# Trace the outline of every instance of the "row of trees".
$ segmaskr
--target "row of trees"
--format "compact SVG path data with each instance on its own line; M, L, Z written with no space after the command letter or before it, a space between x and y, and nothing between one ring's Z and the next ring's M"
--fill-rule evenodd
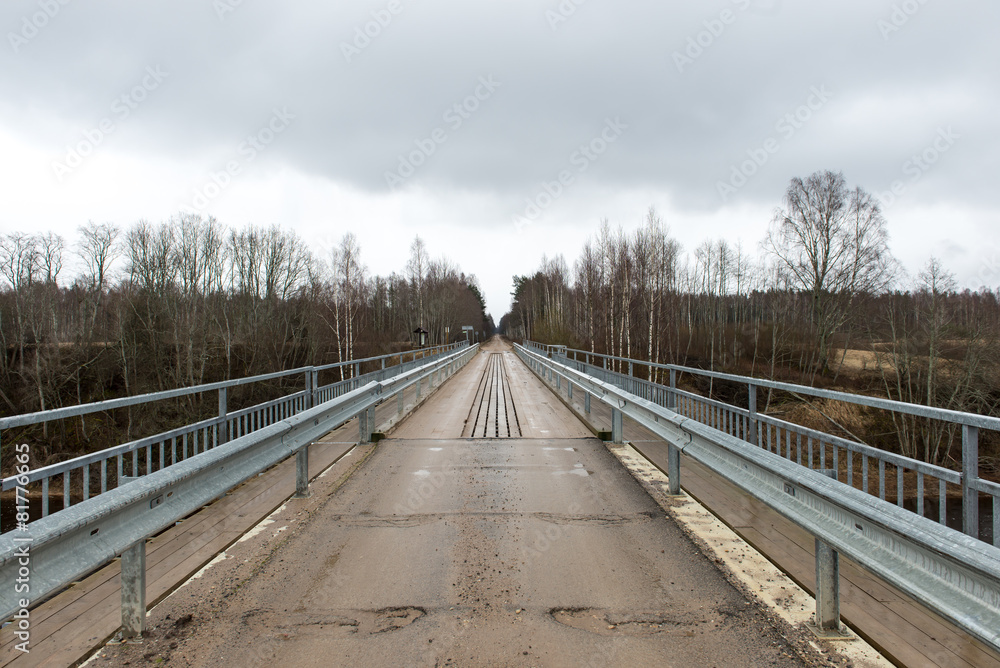
M70 247L59 235L13 232L0 236L0 271L5 283L0 293L0 400L7 415L314 364L352 360L410 347L412 330L421 326L429 331L429 344L444 343L446 331L454 341L464 324L491 332L492 326L477 280L444 259L432 259L422 239L415 238L406 269L388 276L369 276L356 237L348 232L327 257L316 255L296 233L276 226L231 229L213 218L182 214L158 224L140 221L124 229L112 224L87 223ZM83 448L90 435L83 433L79 442L53 446L53 450ZM69 278L64 264L79 268Z
M957 292L953 277L933 258L915 280L907 280L889 251L885 220L876 199L860 188L849 188L840 173L820 172L791 182L757 254L722 239L706 241L686 254L652 208L641 227L629 235L603 221L597 236L586 242L571 271L562 258L546 259L532 276L515 276L512 309L501 321L500 329L509 336L570 345L601 353L816 384L835 384L908 401L967 411L995 413L1000 399L1000 291ZM947 427L897 418L898 446L903 453L937 463L948 459L955 435ZM706 392L736 391L709 384ZM661 380L650 367L649 379Z

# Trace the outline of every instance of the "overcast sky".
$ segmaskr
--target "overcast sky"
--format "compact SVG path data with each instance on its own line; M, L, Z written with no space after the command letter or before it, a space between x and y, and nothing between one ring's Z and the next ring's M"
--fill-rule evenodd
M322 256L349 230L357 233L370 272L402 271L414 235L423 236L433 257L444 255L480 279L496 320L508 309L511 276L535 270L543 254L564 254L570 265L603 217L632 230L652 204L688 251L708 238L727 238L754 252L790 179L824 169L843 171L849 183L883 195L892 251L913 274L933 253L969 288L1000 285L1000 208L996 196L1000 165L1000 4L986 0L717 0L710 2L635 0L394 0L345 2L236 0L4 1L0 6L0 232L53 230L73 241L77 226L89 220L128 225L141 218L159 222L184 209L212 215L230 226L277 223L295 230Z

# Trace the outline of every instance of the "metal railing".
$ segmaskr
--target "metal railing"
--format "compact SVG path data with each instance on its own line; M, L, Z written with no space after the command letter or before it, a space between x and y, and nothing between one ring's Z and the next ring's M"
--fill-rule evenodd
M612 442L623 443L622 418L628 416L667 442L669 493L680 494L680 455L695 460L814 535L817 541L816 625L821 633L834 635L840 631L838 557L841 553L994 648L1000 650L1000 549L828 477L832 472L813 470L738 437L619 387L620 376L608 382L576 367L582 364L538 347L515 346L516 354L558 392L572 398L574 386L585 394L585 411L590 412L592 396L611 409ZM655 388L669 391L668 396L675 396L676 388ZM633 387L649 389L649 385L637 384Z
M650 401L776 454L805 467L836 470L836 479L882 500L894 499L895 505L947 525L949 493L961 503L961 525L964 532L976 538L983 537L979 511L981 499L992 506L991 542L1000 547L1000 484L979 477L979 429L1000 430L1000 418L962 412L780 382L594 353L558 346L549 346L528 341L525 348L543 355L560 359L570 366ZM786 421L757 411L758 390L762 388L833 400L914 416L945 421L961 428L963 470L959 472ZM677 384L680 373L734 383L747 388L748 406L744 408L679 389ZM636 368L661 370L669 373L669 386L633 376ZM628 367L628 373L612 370L616 363ZM916 493L907 499L907 487Z
M375 406L395 394L401 413L403 392L414 386L418 402L422 385L444 382L478 353L478 345L462 347L381 381L373 380L332 399L275 422L175 464L156 471L14 531L0 535L0 581L12 584L0 589L0 621L12 617L121 554L123 632L127 638L141 633L145 623L145 541L234 487L292 455L296 455L296 497L308 496L308 454L311 443L354 417L359 417L359 442L369 442L374 428L372 416ZM18 593L13 585L23 567L30 573L30 594Z
M3 479L0 490L5 491L17 488L40 500L42 518L49 515L52 481L61 479L63 510L73 505L74 492L78 502L106 493L126 480L167 468L198 454L209 451L233 439L242 437L315 406L346 394L372 381L382 381L432 361L468 345L464 340L454 344L254 376L14 416L0 418L0 430L48 422L208 392L218 392L218 412L216 416L119 445L28 471L20 471ZM304 376L304 389L263 403L233 411L228 410L229 391L235 387L294 376ZM319 386L320 373L348 369L351 375L347 379ZM369 373L361 373L362 365L372 366L377 363L381 366ZM386 365L397 358L398 364ZM0 527L5 532L13 527Z

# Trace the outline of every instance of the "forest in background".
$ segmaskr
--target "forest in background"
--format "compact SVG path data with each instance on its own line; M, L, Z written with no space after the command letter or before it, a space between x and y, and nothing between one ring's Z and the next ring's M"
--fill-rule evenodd
M433 259L421 238L414 239L406 267L386 277L368 275L355 235L349 233L326 255L315 252L297 234L280 226L231 228L214 219L181 213L162 223L140 221L124 229L109 223L87 223L71 244L56 234L13 232L0 236L0 341L5 352L0 363L0 415L11 415L307 366L359 359L412 348L411 334L419 325L428 331L429 346L463 339L462 325L490 334L494 328L477 281L446 259ZM119 410L4 434L4 444L31 441L34 466L122 442L214 413L216 398L197 395L136 410ZM302 380L295 378L239 388L230 401L231 409L273 398ZM351 365L320 380L331 382L352 373Z
M1000 384L1000 289L957 290L953 275L933 257L915 278L906 277L892 256L879 202L861 188L849 188L840 173L818 172L805 179L793 179L757 253L722 239L709 239L686 253L653 208L649 210L642 227L630 234L603 221L596 238L587 239L571 270L562 256L544 260L534 275L514 277L512 307L498 325L507 336L619 356L851 391L961 411L998 415ZM766 392L767 410L789 420L937 464L955 466L960 455L960 432L954 426L826 401L806 405L801 399ZM703 382L689 376L687 389L746 406L746 389L726 383ZM982 432L983 472L997 474L1000 464L996 432ZM662 382L664 377L647 367L648 379Z

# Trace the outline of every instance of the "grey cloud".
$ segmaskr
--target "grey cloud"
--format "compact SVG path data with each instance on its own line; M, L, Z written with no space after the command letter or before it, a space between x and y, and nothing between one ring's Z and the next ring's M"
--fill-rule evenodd
M791 176L822 168L843 169L850 180L876 191L888 187L911 152L920 150L940 126L953 125L964 137L954 153L928 173L917 196L985 202L993 197L987 167L995 165L998 47L992 32L1000 13L994 3L929 1L885 40L877 22L890 19L898 2L653 2L584 2L553 30L546 12L557 11L558 1L400 2L401 11L348 63L341 49L389 3L243 3L220 19L210 2L70 2L18 52L0 48L0 123L56 152L74 136L49 134L44 117L58 117L85 129L108 113L110 102L134 85L147 65L161 65L171 77L129 122L130 150L205 159L205 170L215 168L210 156L237 144L265 120L274 106L286 106L297 113L297 124L268 155L306 172L376 192L386 191L385 174L419 141L445 125L442 114L473 91L480 76L494 75L503 85L417 170L411 181L426 187L490 192L517 202L561 169L576 147L594 137L607 117L620 116L631 128L585 175L587 182L605 187L659 187L681 207L708 211L722 205L716 185L769 138L778 138L781 147L733 198L755 202L775 201ZM826 85L834 97L791 137L783 139L775 123L804 103L812 86ZM38 3L19 1L0 7L0 27L16 34L23 17L38 11ZM700 39L706 45L680 73L673 57Z

